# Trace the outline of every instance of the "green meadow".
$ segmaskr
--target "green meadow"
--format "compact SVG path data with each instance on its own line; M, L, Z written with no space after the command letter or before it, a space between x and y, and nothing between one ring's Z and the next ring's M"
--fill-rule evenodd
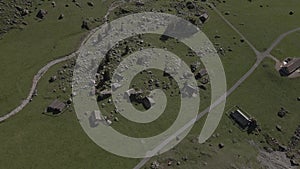
M289 35L284 39L275 47L271 53L271 54L277 58L281 61L287 58L288 57L300 57L300 50L298 46L299 41L300 37L300 30Z
M296 28L300 27L300 20L299 22L300 13L298 12L300 8L300 1L290 0L283 1L279 0L269 0L259 1L255 0L249 1L245 0L241 1L236 1L232 0L220 1L214 0L209 2L215 2L217 5L217 7L221 12L240 32L244 34L247 39L260 51L266 50L277 37L283 33ZM292 16L289 12L293 12ZM226 12L229 15L225 15Z
M268 133L283 144L287 144L295 129L300 124L299 103L296 98L299 97L299 79L287 79L279 75L274 68L275 62L266 58L249 78L228 97L224 114L220 124L212 137L205 144L198 144L197 138L202 128L206 116L196 123L187 137L177 146L168 152L153 158L147 163L146 168L155 160L159 161L164 168L241 168L246 166L252 168L262 168L257 161L257 156L259 149L266 145L263 135ZM63 70L63 66L72 62L68 61L53 66L44 76L38 85L38 95L17 115L0 124L0 168L10 169L29 168L41 168L45 169L60 168L69 169L96 168L119 169L133 168L140 160L120 157L107 152L92 142L82 129L78 121L72 106L68 108L59 116L50 116L43 113L46 107L56 98L62 101L70 98L71 86L65 81L66 92L62 92L59 88L62 84L61 79L49 84L50 77L56 75ZM94 7L88 6L86 1L78 1L81 5L81 9L70 0L56 2L57 6L53 8L50 1L35 2L36 10L25 19L29 24L24 28L11 30L0 41L0 71L3 72L0 77L0 115L4 115L18 105L28 94L34 74L51 60L64 56L76 50L89 31L81 29L82 21L88 19L92 28L103 23L102 19L112 1L94 2ZM286 3L278 0L256 1L231 1L227 0L226 3L217 3L217 7L221 12L230 11L230 15L226 16L259 50L265 49L282 33L300 25L298 13L289 16L290 10L296 10L300 3L293 1ZM233 30L211 9L202 3L196 2L204 6L210 16L208 21L201 28L218 50L223 49L225 54L220 54L220 58L223 64L227 80L227 88L233 86L251 67L255 62L256 57L254 53L245 42L241 42L241 37ZM138 125L126 119L120 115L116 115L120 121L112 124L114 128L122 133L138 137L144 137L158 134L170 126L176 117L179 101L177 97L169 97L167 109L160 118L152 123L142 125ZM259 135L249 134L240 130L225 114L230 109L236 104L257 120L262 130ZM143 39L152 43L156 47L166 47L174 53L180 56L187 63L195 62L195 58L187 57L187 47L172 40L165 42L160 41L159 37L151 35L143 35ZM298 51L296 45L300 33L295 33L285 38L271 53L281 60L287 56L296 56ZM145 4L145 10L155 9L174 14L174 10L168 11L169 6L167 1L152 1ZM210 98L209 83L207 91L200 90L201 103L200 111L209 106ZM144 73L136 76L133 82L142 88L148 76ZM40 8L48 10L45 20L40 21L36 19L35 15ZM107 105L102 110L107 114L114 110L114 105L108 105L107 99L100 102ZM276 115L282 106L289 111L286 117L280 118ZM132 3L122 6L132 12L140 12ZM180 165L165 166L170 159L176 161L181 161ZM160 79L165 80L161 71L151 70ZM111 19L118 17L118 8L112 12ZM282 132L276 131L276 125L282 126ZM57 18L62 12L65 16L61 21ZM226 146L221 149L217 146L221 142ZM165 94L170 96L170 89ZM188 157L186 161L181 158Z
M80 46L81 40L89 33L81 28L82 21L88 18L102 18L105 14L110 4L110 0L103 3L95 3L95 7L89 7L86 3L86 1L79 1L82 7L80 8L70 1L61 1L56 3L56 7L52 8L51 1L41 1L41 5L35 5L38 9L32 9L34 12L29 16L24 19L28 22L28 25L22 29L13 29L6 34L0 42L0 69L2 73L0 77L0 108L0 115L4 115L15 107L20 104L22 99L26 98L30 88L34 74L50 61L64 56L75 51ZM35 16L40 8L49 11L44 20L40 21ZM61 20L57 19L62 12L66 16ZM102 22L96 22L91 25L93 26L100 25ZM69 7L64 6L69 3Z

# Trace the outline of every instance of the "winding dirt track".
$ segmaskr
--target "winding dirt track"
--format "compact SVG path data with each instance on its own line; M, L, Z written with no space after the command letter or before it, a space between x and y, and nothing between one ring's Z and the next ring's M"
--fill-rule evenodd
M61 58L54 60L50 62L39 70L37 74L34 77L32 82L32 86L28 95L26 99L23 100L21 104L10 112L0 118L0 123L6 120L12 116L16 114L22 110L30 101L36 89L38 83L42 76L53 66L57 64L68 60L73 58L77 55L78 51L76 51L72 53L71 54ZM109 8L107 12L104 17L105 21L106 21L108 16L112 10L119 6L119 5L123 3L123 1L117 1L113 3L112 3ZM81 46L86 43L86 41L90 38L92 34L96 32L99 28L95 28L97 29L92 30L87 37L85 37L80 46ZM106 24L107 22L103 23Z
M232 88L231 88L214 103L209 107L208 107L203 111L196 117L171 136L166 140L162 142L158 147L157 145L157 152L162 148L178 135L193 124L193 121L197 120L197 121L212 109L222 102L239 86L252 74L262 61L265 57L269 57L276 61L279 61L274 57L270 53L286 36L297 31L300 31L300 27L286 32L279 36L265 52L259 52L250 41L247 40L244 35L227 20L212 4L210 4L214 10L222 19L225 22L237 33L242 37L255 53L257 58L255 64L250 68L248 72L241 77L234 85ZM32 86L30 91L26 99L22 101L22 103L16 108L4 116L0 117L0 122L4 121L19 112L29 103L38 83L41 78L48 70L48 69L57 64L65 61L75 57L78 51L62 58L57 59L50 62L45 66L39 70L37 74L34 76ZM140 161L140 163L135 166L134 169L139 169L143 167L151 158L145 158ZM104 17L106 19L109 14L112 10L121 4L115 5L121 2L116 2L111 5L108 11ZM96 30L92 30L90 34L86 37L82 43L82 46L86 41L98 28L94 29Z
M267 50L263 52L259 52L249 40L232 24L223 16L219 10L214 7L215 6L207 2L207 4L211 6L216 13L221 17L223 21L227 23L235 32L241 36L250 47L256 55L256 61L254 65L225 93L220 97L211 105L201 112L193 119L181 128L175 133L165 140L160 143L154 150L157 152L167 145L169 142L173 140L184 131L194 124L194 122L199 120L200 119L211 110L221 103L226 100L226 98L252 74L256 69L262 61L264 58L268 57L272 59L277 62L279 61L269 53L288 35L297 31L300 31L300 27L286 32L280 35L272 44ZM139 169L143 167L151 158L146 158L142 159L134 168L135 169Z

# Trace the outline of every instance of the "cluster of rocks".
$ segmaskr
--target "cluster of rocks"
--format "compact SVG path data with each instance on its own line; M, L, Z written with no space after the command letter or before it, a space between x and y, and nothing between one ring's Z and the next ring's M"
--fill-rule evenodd
M58 92L58 90L64 93L66 92L67 88L69 88L71 87L73 72L73 68L75 65L76 61L73 59L69 61L65 65L64 64L60 70L58 70L57 74L54 75L50 77L49 82L50 83L54 83L54 82L58 83L58 88L59 89L55 88L52 90L54 93Z
M199 5L201 3L194 1L173 1L169 3L166 5L162 5L158 8L152 8L146 5L144 1L140 0L136 0L138 1L134 1L134 3L131 3L127 6L120 7L115 13L117 16L121 16L126 15L131 13L146 12L144 11L151 12L174 12L175 10L176 15L186 19L187 20L188 20L195 25L200 26L201 26L209 19L209 15L203 7ZM130 7L130 4L134 5Z
M300 152L299 148L300 144L300 124L295 131L293 136L291 138L289 142L288 149L288 151L286 153L288 158L290 158L291 165L294 166L299 166L300 164Z
M131 38L126 40L121 41L108 52L103 60L100 64L97 73L97 84L96 88L101 90L101 91L110 87L110 80L113 74L113 71L121 61L123 56L125 56L131 53L136 50L145 48L146 47L150 47L151 45L150 43L146 43L143 41L141 36L135 36Z
M181 2L174 2L170 4L171 9L167 9L170 11L175 10L178 16L183 17L188 20L195 25L200 26L204 23L209 19L209 16L205 9L201 6L199 6L199 3L194 1L185 1Z
M161 165L162 166L170 166L168 167L176 166L180 166L182 162L187 162L189 160L188 157L189 156L182 156L184 157L180 157L182 158L180 159L169 158L161 160L161 162L157 161L153 161L150 165L150 168L153 169L159 169Z
M288 112L284 107L281 107L277 114L280 118L281 118L285 117Z
M296 148L299 144L300 146L300 124L296 130L295 130L294 134L291 139L290 142L290 147L292 148Z
M300 152L298 148L300 144L300 124L291 138L289 143L288 146L286 146L282 144L276 139L267 134L265 135L264 136L266 140L267 144L271 147L264 147L264 148L267 152L271 153L274 151L278 151L283 152L287 155L285 156L290 159L290 162L291 166L299 166L300 164L299 162L300 158ZM275 127L278 128L278 126Z
M24 21L24 17L28 15L33 11L31 11L32 5L32 1L28 0L20 0L22 1L14 2L4 1L0 1L0 37L11 29L16 28L20 28L22 24L23 25L27 25L27 22Z

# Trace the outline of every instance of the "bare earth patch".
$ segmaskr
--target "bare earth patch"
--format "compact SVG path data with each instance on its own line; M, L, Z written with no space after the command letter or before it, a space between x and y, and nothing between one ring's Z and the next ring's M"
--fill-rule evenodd
M263 166L268 169L295 169L298 167L292 166L291 165L290 160L287 158L285 153L284 152L280 152L276 151L269 153L265 151L261 150L257 158L258 160L262 165Z

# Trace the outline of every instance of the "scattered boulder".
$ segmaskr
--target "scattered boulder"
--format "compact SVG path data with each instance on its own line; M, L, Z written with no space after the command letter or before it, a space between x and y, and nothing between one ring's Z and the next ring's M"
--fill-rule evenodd
M189 0L186 4L186 7L189 9L194 9L196 7L194 3L190 1Z
M279 151L283 152L287 152L288 148L289 147L279 144L278 147Z
M272 153L274 150L270 147L264 147L265 151L269 153Z
M290 161L292 166L299 166L300 165L296 160L292 159Z
M196 71L198 67L197 64L191 64L190 67L191 71L194 72Z
M89 5L87 6L93 7L94 5L94 3L90 1L86 3Z
M282 127L280 125L276 125L276 129L281 132L282 131Z
M186 156L182 157L183 162L184 161L187 161L189 159L187 158L189 157Z
M199 85L199 88L203 90L207 90L207 87L203 85Z
M16 6L16 8L20 13L21 16L25 16L31 12L27 9L25 9L20 6Z
M230 15L230 13L231 12L227 11L223 14L228 15Z
M75 2L75 5L80 8L81 8L80 4L77 2Z
M90 30L90 28L87 20L83 20L81 27L83 29Z
M52 7L56 7L56 2L54 1L51 2Z
M144 6L146 4L141 0L137 0L139 1L136 1L135 5L136 3L136 6Z
M116 118L115 116L114 121L119 122L119 120L117 116Z
M44 19L45 15L46 17L47 11L46 10L40 9L37 14L36 17L40 19Z
M52 76L49 81L50 82L54 82L57 78L57 76Z
M287 112L288 111L283 108L281 108L277 114L280 118L283 118L286 114Z
M21 16L25 16L29 14L31 12L29 10L25 9L24 8L21 12Z
M64 18L64 14L60 14L58 18L60 20Z
M225 145L223 143L219 143L219 145L218 145L220 149L224 148Z
M154 169L158 169L160 165L159 162L155 161L151 163L151 167L149 168Z
M23 26L24 25L28 25L29 24L25 21L22 21Z
M72 102L72 98L70 98L67 100L67 104L71 104Z
M205 23L209 18L208 12L207 14L206 12L202 14L201 15L199 18L202 23Z

